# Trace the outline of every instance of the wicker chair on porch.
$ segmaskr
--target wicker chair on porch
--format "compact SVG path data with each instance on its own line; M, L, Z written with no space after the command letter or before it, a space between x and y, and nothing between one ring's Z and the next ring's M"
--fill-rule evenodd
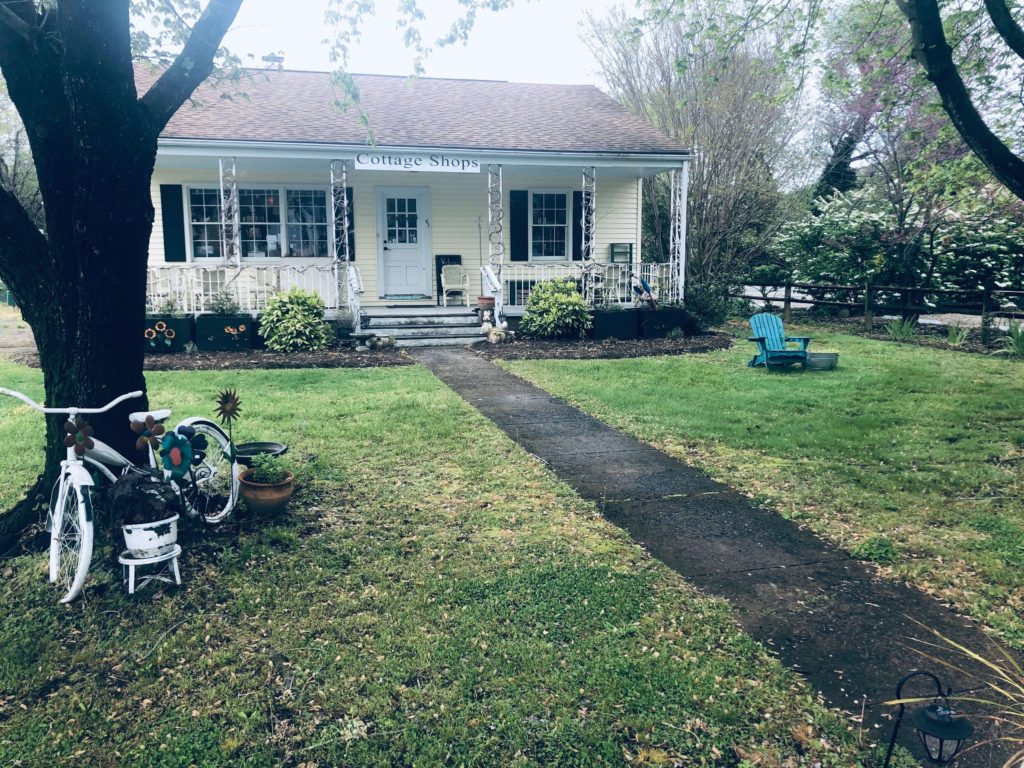
M470 307L469 284L470 286L469 275L465 271L461 265L453 264L442 266L441 273L442 303L444 307L448 307L448 297L449 293L461 293L465 302L466 307Z

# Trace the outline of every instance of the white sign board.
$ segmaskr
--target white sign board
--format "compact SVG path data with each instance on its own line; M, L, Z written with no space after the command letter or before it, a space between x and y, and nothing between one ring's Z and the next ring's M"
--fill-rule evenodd
M421 172L477 173L481 171L480 160L440 153L422 154L410 154L366 151L358 153L355 158L354 169L363 170Z

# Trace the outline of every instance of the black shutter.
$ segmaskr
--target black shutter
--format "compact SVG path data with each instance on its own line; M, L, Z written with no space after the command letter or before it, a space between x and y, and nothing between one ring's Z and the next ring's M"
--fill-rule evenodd
M524 262L529 260L529 209L528 192L524 190L511 190L509 194L509 250L510 260Z
M168 262L186 262L186 252L185 229L183 202L183 190L181 185L160 185L160 198L164 253L164 260Z
M347 186L346 192L349 210L349 225L348 238L349 260L355 262L355 220L354 201L353 188Z
M581 222L583 214L583 195L582 191L574 191L572 197L572 260L582 260L582 224Z

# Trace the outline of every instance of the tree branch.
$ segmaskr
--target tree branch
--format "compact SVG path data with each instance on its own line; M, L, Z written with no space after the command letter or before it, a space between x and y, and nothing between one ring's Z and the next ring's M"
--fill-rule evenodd
M1024 59L1024 29L1016 22L1004 0L985 0L985 7L997 31L1006 43L1020 58Z
M927 79L933 83L939 92L943 106L952 123L966 143L995 177L1018 197L1024 200L1024 161L1013 153L992 131L978 112L952 58L952 51L945 37L937 0L897 0L897 4L909 22L913 38L913 57L924 67Z
M48 276L52 273L48 261L48 244L46 238L33 222L30 216L10 191L0 188L0 279L13 293L19 304L29 311L38 304L39 290L50 290L52 283Z
M191 95L195 88L209 76L213 69L213 60L223 38L237 14L243 0L212 0L209 4L193 29L183 49L174 62L140 100L143 109L148 113L157 133L163 129L177 110Z
M38 31L38 28L29 23L19 16L5 4L0 4L0 25L4 26L26 42L32 44Z

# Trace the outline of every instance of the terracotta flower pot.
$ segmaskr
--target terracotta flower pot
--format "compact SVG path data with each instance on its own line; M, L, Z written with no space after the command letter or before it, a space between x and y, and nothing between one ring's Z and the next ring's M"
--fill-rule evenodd
M275 484L265 484L255 482L249 479L256 470L250 467L239 474L239 488L241 496L245 501L248 508L256 514L267 515L273 515L281 513L285 508L294 491L294 474L289 472L286 480Z

